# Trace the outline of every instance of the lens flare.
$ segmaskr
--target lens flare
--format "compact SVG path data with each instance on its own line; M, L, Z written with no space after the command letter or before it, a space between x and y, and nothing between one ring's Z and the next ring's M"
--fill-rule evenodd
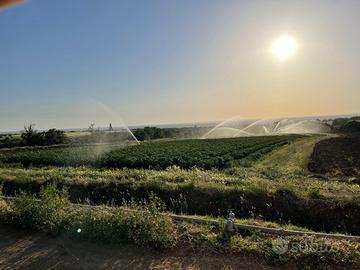
M20 3L24 2L24 0L0 0L0 9L2 9L6 8L11 7Z

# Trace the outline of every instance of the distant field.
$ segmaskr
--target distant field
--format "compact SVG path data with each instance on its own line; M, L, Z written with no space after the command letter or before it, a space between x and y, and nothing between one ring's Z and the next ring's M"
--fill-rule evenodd
M282 136L248 137L226 139L194 140L163 141L151 142L144 142L139 145L133 145L124 147L124 145L110 144L106 145L98 144L82 146L71 146L57 147L17 149L0 152L0 163L7 164L19 164L23 166L91 166L115 168L125 168L165 169L171 166L178 166L182 168L189 168L196 167L206 169L219 168L217 169L227 168L235 165L239 165L247 166L260 158L274 149L289 143L301 137L298 135L286 135Z
M93 144L95 145L77 146L46 147L31 147L23 149L16 149L8 151L0 151L0 163L7 164L18 164L26 167L31 166L96 166L99 162L99 157L107 151L119 147L123 147L123 145L111 144Z
M76 137L87 136L91 135L91 132L85 131L75 131L73 132L65 132L65 135L70 138Z
M294 141L303 136L297 135L285 135L283 136L243 137L239 138L223 139L193 140L164 141L143 143L139 145L135 145L121 149L114 150L106 155L103 162L104 166L112 168L125 168L165 169L171 166L178 166L182 168L189 168L196 167L206 169L216 168L221 169L229 167L237 164L248 165L257 160L274 149Z

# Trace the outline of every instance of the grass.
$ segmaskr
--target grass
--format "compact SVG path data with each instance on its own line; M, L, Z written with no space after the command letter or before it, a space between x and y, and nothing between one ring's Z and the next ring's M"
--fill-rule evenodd
M345 200L360 195L360 186L356 185L351 185L340 182L325 181L301 177L289 179L286 177L282 177L275 180L268 178L261 172L248 168L237 169L230 172L225 173L215 170L208 171L199 169L195 169L185 170L174 166L163 171L138 169L122 169L114 170L89 168L85 167L75 168L70 167L66 168L48 167L42 168L30 168L6 167L0 169L0 182L8 182L37 183L42 184L52 182L67 185L97 185L102 186L116 184L128 184L134 187L138 186L156 185L171 189L192 185L195 188L208 188L221 189L227 191L260 192L269 194L273 194L282 190L290 190L300 197L306 198L309 192L314 189L318 189L326 198L331 199Z
M293 230L307 232L311 232L312 230L302 227L290 224L282 224L265 220L261 219L251 218L236 218L235 220L235 224L244 225L252 225L265 227L270 228L280 228L288 230ZM184 217L198 218L205 219L210 221L214 221L224 222L224 217L201 216L199 216L201 215L177 215L175 216Z
M264 170L281 172L286 175L299 173L301 174L308 173L308 169L307 167L309 159L312 153L314 147L316 143L328 137L328 136L313 136L300 139L292 143L274 151L265 158L256 164L255 168L260 170Z
M68 188L70 197L73 202L82 201L88 201L95 204L112 203L120 206L124 199L139 199L148 198L149 193L154 193L163 200L166 205L167 209L179 213L196 214L217 216L225 214L228 208L234 208L238 217L261 217L268 220L299 225L318 230L339 231L350 233L357 233L360 229L356 220L358 211L360 211L360 186L337 182L325 181L301 177L288 178L283 176L275 180L267 178L261 173L251 168L242 168L226 173L216 170L209 171L197 169L185 170L175 167L163 171L136 169L109 170L105 169L81 168L50 168L0 168L0 179L5 193L11 195L22 190L37 193L42 187L51 183Z
M91 132L87 131L68 131L66 132L65 133L66 137L71 138L78 137L87 136L91 135Z

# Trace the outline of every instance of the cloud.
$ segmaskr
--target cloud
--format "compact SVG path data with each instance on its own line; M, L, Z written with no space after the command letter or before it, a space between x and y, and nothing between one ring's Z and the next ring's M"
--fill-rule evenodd
M8 8L9 7L25 2L25 0L0 0L0 9Z

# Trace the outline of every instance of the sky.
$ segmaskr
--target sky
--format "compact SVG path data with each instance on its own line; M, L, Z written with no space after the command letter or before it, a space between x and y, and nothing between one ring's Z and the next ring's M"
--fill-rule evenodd
M346 114L358 114L360 106L360 30L360 1L310 0L293 1L249 0L195 0L64 0L60 1L38 0L29 0L24 3L0 11L0 131L21 129L26 124L34 123L38 129L53 128L82 128L94 123L98 126L106 126L111 122L114 126L124 122L130 125L191 122L221 120L236 116L251 118ZM290 35L296 40L298 50L285 61L280 61L270 51L272 41L285 34Z

